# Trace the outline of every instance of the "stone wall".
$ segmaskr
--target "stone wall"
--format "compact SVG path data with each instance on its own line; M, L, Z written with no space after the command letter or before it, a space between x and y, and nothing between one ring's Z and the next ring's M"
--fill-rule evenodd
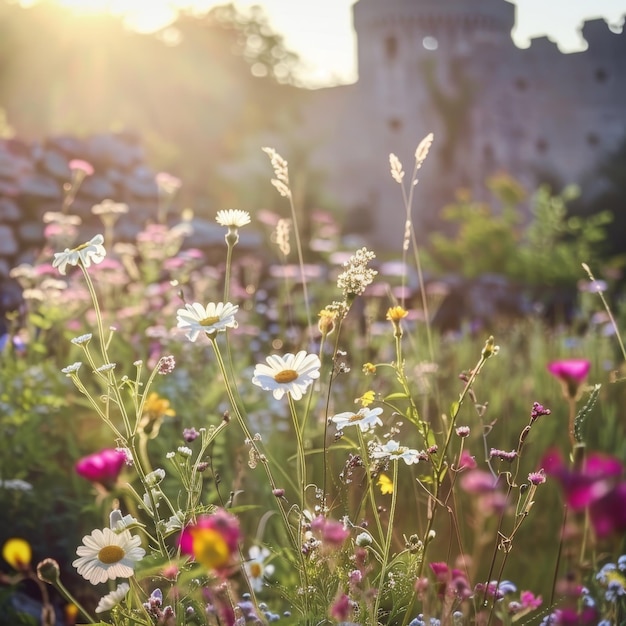
M102 230L101 219L91 213L91 208L106 199L128 204L129 212L115 229L119 239L132 239L148 221L155 220L158 204L158 189L154 173L146 163L144 152L138 139L128 134L101 134L82 139L64 136L50 138L41 143L28 144L18 139L0 139L0 276L7 275L11 268L23 262L32 263L37 257L44 241L44 215L48 212L61 212L63 203L65 186L71 179L69 162L74 159L84 160L93 166L94 173L83 181L69 211L82 218L81 235L90 236Z

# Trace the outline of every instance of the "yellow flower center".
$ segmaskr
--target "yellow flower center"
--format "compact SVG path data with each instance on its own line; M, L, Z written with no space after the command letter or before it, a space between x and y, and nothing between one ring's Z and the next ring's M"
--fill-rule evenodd
M283 384L292 382L298 378L298 373L294 370L290 369L286 369L279 372L274 376L274 380L279 383Z
M89 247L90 244L88 243L85 243L81 244L75 248L74 249L75 252L78 252L88 247Z
M250 563L249 570L250 568L250 574L252 578L260 578L263 572L263 568L261 564L255 561Z
M217 531L213 529L200 528L196 528L191 530L193 541L193 552L197 561L209 569L219 569L225 567L228 563L230 559L230 550L223 536Z
M349 419L350 422L353 422L360 421L363 416L359 413L355 413L357 414L353 414Z
M208 327L213 325L219 321L221 317L217 316L210 316L199 321L199 324L204 327Z
M102 563L107 564L113 564L118 562L122 560L125 555L125 551L120 546L114 545L109 545L102 548L98 553L98 558Z

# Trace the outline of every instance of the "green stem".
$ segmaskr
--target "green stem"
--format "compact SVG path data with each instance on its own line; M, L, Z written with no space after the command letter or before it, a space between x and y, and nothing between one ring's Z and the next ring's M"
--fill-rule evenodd
M256 442L252 436L248 427L244 419L234 394L230 380L228 376L226 366L223 360L215 334L210 339L225 386L226 391L233 411L249 445L252 446L264 469L273 492L277 489L273 476L265 455L261 453ZM294 533L293 529L289 521L287 513L276 497L279 511L293 547L294 551L298 554L304 580L304 614L308 615L308 586L309 588L307 565L304 554L302 552L299 539ZM298 521L300 525L300 518Z
M298 422L298 418L294 400L288 392L288 401L296 438L297 451L297 483L300 489L299 499L300 498L299 506L303 511L306 507L306 488L307 484L306 461L302 429Z
M380 575L374 609L374 618L378 620L378 614L380 603L383 593L388 564L390 555L393 532L393 526L397 500L398 459L393 464L393 485L392 500L389 515L387 531L383 551Z
M84 608L73 596L65 587L59 578L54 582L49 583L55 587L68 602L76 606L76 607L88 621L89 623L93 624L98 623Z

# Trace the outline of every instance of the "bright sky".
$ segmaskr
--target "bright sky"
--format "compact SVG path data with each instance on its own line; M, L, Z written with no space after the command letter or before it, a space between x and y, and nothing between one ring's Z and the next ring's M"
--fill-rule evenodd
M356 43L352 27L351 8L356 0L232 0L237 7L242 8L257 4L264 8L276 32L283 35L287 47L298 53L307 67L306 81L312 85L325 85L341 82L353 82L356 78ZM583 49L584 45L578 29L584 19L603 17L611 24L618 27L623 23L622 17L626 12L626 0L512 0L517 6L517 23L512 35L518 47L526 47L531 37L547 34L558 43L561 50L566 52ZM219 4L225 4L229 0L55 0L61 4L87 10L106 10L128 16L129 20L143 30L158 28L173 18L176 7L192 7L202 11ZM21 0L22 4L32 4L38 0Z

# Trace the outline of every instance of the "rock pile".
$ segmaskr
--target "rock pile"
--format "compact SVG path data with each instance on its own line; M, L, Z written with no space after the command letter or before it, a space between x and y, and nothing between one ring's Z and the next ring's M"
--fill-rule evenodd
M75 159L84 160L93 166L94 173L84 180L72 204L71 213L82 218L81 236L89 237L102 230L100 219L91 213L91 207L107 199L127 204L130 211L115 229L118 239L133 239L148 221L156 221L159 193L154 172L146 165L144 152L138 138L128 133L94 135L83 139L67 136L52 137L41 143L28 144L18 139L0 139L0 275L7 275L10 268L22 262L33 262L41 248L44 240L44 213L61 211L64 195L64 186L71 178L69 162Z

